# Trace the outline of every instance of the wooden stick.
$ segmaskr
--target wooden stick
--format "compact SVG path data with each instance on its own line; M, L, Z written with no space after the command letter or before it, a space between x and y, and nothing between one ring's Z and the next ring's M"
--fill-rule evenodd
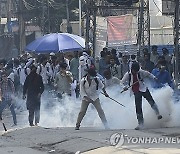
M108 96L108 98L112 100L122 106L125 107L125 106L116 100ZM101 95L102 93L105 97L105 94L101 92Z
M2 116L0 119L1 123L2 122L4 130L7 131L7 129L3 121Z

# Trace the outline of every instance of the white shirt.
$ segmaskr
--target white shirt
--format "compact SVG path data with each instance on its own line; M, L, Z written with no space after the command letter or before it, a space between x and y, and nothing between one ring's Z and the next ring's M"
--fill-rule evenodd
M154 75L147 71L140 69L139 72L141 79L138 78L138 74L137 76L139 83L139 91L144 92L146 92L147 88L147 87L143 80L146 78L148 78L155 79L156 77ZM126 84L124 83L129 82L129 72L127 72L124 76L121 81L122 84ZM131 72L131 78L130 85L133 85L133 76ZM132 91L132 86L131 88L131 93Z
M24 85L25 80L28 74L29 75L31 71L31 69L29 68L24 67L24 68L21 66L18 68L19 70L20 84L23 85Z
M44 67L41 63L40 66L37 67L37 72L36 70L37 74L38 74L42 76L43 82L44 84L48 84L48 80L50 76L51 77L52 76L52 72L50 68L50 64L48 63L47 62L45 66Z
M98 83L99 83L98 86L98 90L96 90L96 87L97 85L94 79L92 80L90 86L87 80L87 77L85 77L81 79L80 84L80 94L83 100L85 95L86 96L94 101L98 98L99 98L99 95L101 91L104 87L104 85L101 80L97 77Z

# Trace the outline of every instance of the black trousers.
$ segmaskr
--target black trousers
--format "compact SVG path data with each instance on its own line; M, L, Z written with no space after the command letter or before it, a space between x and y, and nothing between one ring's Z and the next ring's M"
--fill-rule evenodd
M144 92L138 92L134 93L135 99L136 113L138 121L139 125L140 124L144 123L144 121L142 109L142 97L144 97L148 102L150 104L152 109L154 110L156 114L159 114L159 111L157 106L154 100L151 95L151 94L148 89Z
M36 106L35 108L30 108L29 111L29 124L32 125L35 117L35 124L39 123L40 119L40 106Z

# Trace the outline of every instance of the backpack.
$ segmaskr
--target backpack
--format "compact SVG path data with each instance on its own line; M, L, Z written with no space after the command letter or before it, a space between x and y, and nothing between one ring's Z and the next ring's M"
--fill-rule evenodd
M99 82L96 76L94 79L94 80L96 83L96 90L98 90ZM83 86L84 86L86 82L85 78L84 76L84 81Z

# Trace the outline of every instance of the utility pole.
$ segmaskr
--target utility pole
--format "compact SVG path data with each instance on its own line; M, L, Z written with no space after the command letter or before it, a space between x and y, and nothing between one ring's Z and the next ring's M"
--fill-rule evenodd
M41 27L40 25L41 29L41 34L44 35L51 32L50 21L50 1L48 0L43 0L41 1L41 5L40 7L42 12L41 13Z
M95 3L95 0L89 0L91 1L86 1L86 43L85 47L86 45L86 50L89 50L90 48L90 43L92 43L93 56L94 58L95 54L96 48L95 50L96 44L96 21L97 7ZM92 26L91 24L92 22Z
M47 18L48 22L48 33L52 32L51 31L50 24L50 11L49 0L47 0L47 5L48 9L47 7L48 11L47 9L47 14L48 20Z
M138 50L139 50L137 54L138 54L138 58L140 57L142 53L141 53L143 48L146 46L150 52L150 22L149 5L149 0L140 0L140 5L138 19L138 39L137 43L138 45Z
M0 0L0 36L2 33L2 25L1 24L2 12L1 8L2 6L1 7L2 1Z
M45 16L45 0L42 0L42 6L41 4L42 10L41 23L41 31L42 35L44 35L45 23L45 18L44 20Z
M85 43L86 50L89 50L90 36L89 37L90 25L90 11L91 13L90 7L90 3L88 0L86 3L86 10L85 8L86 12L86 43L85 41L86 45Z
M11 0L7 0L7 23L9 24L11 21Z
M82 24L82 9L81 0L79 0L79 36L82 36L82 28L81 30Z
M0 0L0 22L1 20L2 15L1 11L3 11L1 9L2 5L1 7L2 1Z
M66 6L67 20L67 33L72 33L72 25L71 27L70 22L69 19L70 21L69 12L69 0L66 0Z
M20 54L23 54L24 53L24 49L26 44L25 29L25 23L23 17L23 12L24 8L23 5L23 1L21 0L19 0L19 10L18 11L19 17L18 21L19 19L19 30L20 44Z
M138 40L137 38L138 50L139 50L137 54L137 56L139 59L141 55L142 45L143 42L142 42L144 38L144 33L142 32L143 30L143 23L142 25L144 18L144 14L143 16L144 8L144 0L140 0L139 14L138 17L139 15L138 22Z
M179 75L180 60L179 58L180 58L179 48L180 42L180 5L179 7L180 3L179 0L174 0L175 6L175 11L174 26L174 39L175 55L175 71L174 69L175 77L175 85L177 86L179 82L179 77L180 73Z

